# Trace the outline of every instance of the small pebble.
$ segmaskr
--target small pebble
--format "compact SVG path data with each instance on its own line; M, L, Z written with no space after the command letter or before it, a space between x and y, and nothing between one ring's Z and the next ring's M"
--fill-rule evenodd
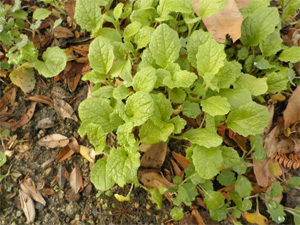
M21 211L17 211L16 216L19 217L24 213Z

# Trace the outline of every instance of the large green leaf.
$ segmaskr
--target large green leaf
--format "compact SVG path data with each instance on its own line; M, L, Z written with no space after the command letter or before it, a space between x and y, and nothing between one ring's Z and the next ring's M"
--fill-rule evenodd
M200 4L199 5L199 13L202 18L202 19L208 17L221 11L224 9L228 1L229 0L213 0L215 1L207 0L202 0Z
M190 141L191 143L206 147L206 148L215 147L219 146L222 142L223 141L222 137L217 134L217 133L212 131L205 128L199 128L195 129L192 129L184 133L181 137L182 138Z
M242 35L240 39L244 45L249 46L256 46L267 37L267 35L271 33L275 30L275 26L279 24L280 23L280 19L279 14L277 8L273 7L268 7L270 8L262 8L257 10L253 13L248 16L243 22L242 27Z
M220 208L224 205L225 197L219 192L209 190L205 192L204 193L204 197L205 195L204 201L208 209L212 210L216 210Z
M282 49L282 39L280 35L279 31L275 31L271 33L261 42L260 42L259 46L261 50L263 55L266 57L273 55L275 55L278 51Z
M96 189L101 191L105 191L109 189L113 186L115 182L113 181L111 177L107 172L107 166L106 168L107 163L107 159L106 158L102 158L96 162L93 167L91 173L91 181L94 185Z
M165 5L166 8L171 11L185 13L191 13L193 12L192 5L192 1L173 0L166 0Z
M112 150L107 160L106 171L109 176L121 187L122 187L127 183L133 183L137 181L137 169L139 168L140 164L140 155L138 152L130 154L122 148L117 148L119 149Z
M263 133L263 129L267 126L270 118L269 117L269 113L266 107L258 104L254 102L250 102L229 113L229 115L226 121L227 126L235 132L236 132L246 137L249 135L254 135Z
M249 74L242 74L235 83L234 86L237 88L244 88L250 91L253 96L258 96L266 93L268 89L267 80L267 78L257 78Z
M300 47L296 46L292 46L294 47L291 47L287 49L286 49L280 54L278 59L282 61L287 62L295 63L300 61Z
M192 159L195 166L195 168L200 177L206 179L210 179L217 175L220 171L221 166L222 166L223 159L222 154L222 150L218 148L214 147L215 148L205 148L205 147L193 144L190 148L191 148L193 152Z
M91 66L95 71L101 74L107 74L111 68L113 63L114 58L113 47L110 43L108 39L99 36L95 39L94 39L90 45L89 49L89 53L88 55Z
M230 105L228 101L227 102L227 98L219 96L213 96L201 101L202 110L207 113L211 115L211 116L224 115L228 113L230 109Z
M155 68L154 68L150 66L143 68L136 73L133 79L133 86L135 90L136 91L140 91L151 92L153 89L157 79L156 72Z
M297 9L298 11L300 7L300 1L296 0L284 0L283 2L283 6L282 19L285 20L289 19L290 16L296 13Z
M234 89L221 89L219 93L220 96L225 97L226 97L231 106L231 110L235 110L241 106L248 103L252 101L251 93L246 89L242 88L236 88Z
M95 153L98 154L102 153L103 150L106 145L106 135L104 131L103 130L102 126L101 126L94 124L89 124L88 127L87 131L87 135L91 144L95 147Z
M267 74L267 79L268 89L267 93L274 93L286 90L289 82L288 75L287 77L288 72L288 68L284 68L278 72L274 72L270 73Z
M177 32L172 29L167 25L165 24L160 24L154 32L151 37L149 48L156 63L160 66L164 68L166 68L168 64L174 62L179 56L179 52L181 47L180 40L179 40Z
M134 37L134 41L137 45L137 49L140 49L145 47L149 44L152 35L155 30L154 28L147 26L146 27L142 27Z
M183 70L181 71L176 72L171 76L166 76L163 80L163 84L172 89L175 88L189 88L194 82L197 78L197 77L194 73Z
M240 175L239 175L235 184L235 191L240 195L238 196L243 197L250 196L252 190L253 190L251 182L250 182L246 176Z
M35 67L40 74L46 77L52 77L57 75L62 71L63 71L66 65L67 61L67 56L63 49L61 49L58 47L48 47L46 51L43 53L42 57L43 61L39 60L35 61Z
M156 94L151 94L152 97L154 102L154 109L152 117L151 115L151 120L158 125L161 121L165 121L169 120L171 115L172 115L173 111L172 105L170 100L166 98L166 97L164 94L160 93Z
M230 168L235 165L239 163L240 162L240 158L238 152L234 149L230 147L222 146L221 147L223 159L223 167L226 168Z

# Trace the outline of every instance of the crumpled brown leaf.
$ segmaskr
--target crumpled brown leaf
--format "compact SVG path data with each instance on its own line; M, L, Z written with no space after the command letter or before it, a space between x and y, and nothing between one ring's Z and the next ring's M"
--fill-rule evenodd
M157 168L157 169L161 168L162 165L165 159L168 147L167 143L163 143L161 142L151 145L151 146L142 157L141 160L141 165L142 167L151 168Z
M70 175L70 181L69 179L70 185L74 193L77 194L81 188L82 191L83 187L83 181L81 172L79 168L77 167L79 166L75 166L75 167L72 171Z
M284 123L284 131L286 134L286 129L291 125L299 121L300 121L300 86L298 86L294 91L290 98L289 98L287 107L283 113Z
M23 192L24 192L36 201L42 203L40 204L46 205L46 203L44 199L38 190L37 190L35 185L32 179L30 178L25 178L22 182L21 180L20 186Z
M264 141L264 148L266 149L266 153L268 157L272 157L277 152L277 148L278 138L277 138L280 132L280 129L278 125L276 125L272 130L266 137Z
M29 223L32 223L34 221L36 213L35 212L34 202L33 201L28 194L27 194L21 190L19 190L19 195L20 199L21 207Z
M59 117L64 119L65 118L73 119L74 121L78 122L78 119L74 112L73 108L66 102L64 100L58 99L54 99L54 108L56 112Z
M37 143L38 145L43 146L50 148L63 147L69 144L69 138L66 137L60 134L50 134L52 135L48 135L40 139Z
M271 182L270 179L272 180L275 178L274 175L272 175L269 169L269 164L272 163L270 159L266 159L263 161L258 162L260 161L253 160L253 164L254 172L257 182L258 185L263 187L267 187L269 186Z
M37 103L35 102L34 101L28 109L26 113L22 113L21 118L20 120L16 122L12 125L11 130L13 131L20 127L24 126L26 124L30 121L34 114L35 108Z

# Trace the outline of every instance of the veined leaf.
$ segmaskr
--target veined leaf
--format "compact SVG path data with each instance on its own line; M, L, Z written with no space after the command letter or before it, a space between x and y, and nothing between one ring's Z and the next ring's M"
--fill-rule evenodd
M249 74L242 74L237 80L234 85L237 88L244 88L250 91L253 96L258 96L266 93L268 89L267 80L267 78L257 78Z
M94 165L91 172L91 182L93 183L97 190L104 191L105 191L111 188L114 184L114 182L111 177L107 172L107 168L106 167L107 163L107 159L106 158L102 158L98 160Z
M261 42L260 42L259 46L261 50L263 55L266 57L273 55L275 55L278 51L282 49L282 39L280 36L280 35L279 31L275 31L271 33Z
M224 115L228 113L230 109L230 105L228 101L227 102L227 98L218 96L213 96L201 101L202 110L207 113L211 115L211 116Z
M278 59L282 61L287 62L295 63L300 61L300 47L296 46L292 46L294 47L291 47L287 49L286 49L280 54Z
M191 13L193 12L192 7L192 1L173 0L166 0L165 5L166 8L171 11L185 13Z
M173 76L166 76L163 80L163 84L172 89L175 88L189 88L194 82L197 78L197 77L194 73L183 70L174 73Z
M136 91L140 91L151 92L153 89L155 85L157 79L156 72L155 68L154 68L150 66L143 68L136 73L133 79L133 86Z
M222 142L223 140L221 136L220 136L215 132L209 130L205 128L198 128L196 129L192 129L184 133L181 137L182 138L190 141L191 143L206 147L206 148L215 147L219 146Z
M201 0L200 4L199 5L199 13L202 18L202 19L210 16L214 14L216 14L224 9L228 1L229 0L213 0L215 1L207 0Z
M251 182L250 182L246 176L240 175L239 175L235 184L235 190L239 195L241 197L245 197L250 195L252 190L253 190Z
M219 192L209 190L205 192L204 193L205 197L204 201L208 209L212 210L216 210L220 208L224 205L224 201L225 199L223 195Z
M251 93L247 89L241 88L236 88L234 89L221 89L219 93L220 96L225 97L226 97L231 106L231 110L235 110L241 106L248 103L252 101Z

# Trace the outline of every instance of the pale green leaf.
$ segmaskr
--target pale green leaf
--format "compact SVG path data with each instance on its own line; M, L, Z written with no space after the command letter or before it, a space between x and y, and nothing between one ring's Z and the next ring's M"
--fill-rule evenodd
M176 72L171 76L166 76L163 80L163 84L172 89L175 88L189 88L194 82L197 78L197 77L194 73L183 70L181 71Z
M209 130L205 128L198 128L196 129L192 129L184 133L181 137L182 138L190 141L191 143L206 147L206 148L215 147L219 146L222 142L223 140L221 136L220 136L215 132Z
M182 219L184 215L183 210L183 209L178 207L174 207L170 212L170 214L173 220L178 221Z
M224 45L222 44L217 43L214 39L210 38L204 43L205 44L199 45L198 50L196 57L197 61L197 69L199 73L200 76L205 76L203 75L207 72L212 74L216 74L219 72L220 68L224 66L224 60L226 59L226 55L224 51Z
M93 90L92 95L93 96L103 98L111 98L112 96L112 92L113 94L114 87L110 86L103 86L95 90Z
M148 194L149 192L151 196L149 198L152 202L156 203L158 209L161 209L163 199L163 195L161 194L157 188L152 188L148 189Z
M218 175L217 179L220 184L225 186L229 186L235 182L236 180L235 173L230 170L222 170L220 174Z
M236 88L234 89L221 89L219 93L220 96L225 97L226 97L231 106L231 110L235 110L241 106L248 103L252 101L251 92L246 89L240 88Z
M122 13L124 5L123 3L118 3L116 7L114 8L113 13L115 19L118 20L120 17Z
M111 188L114 184L114 182L107 172L107 166L106 168L107 163L107 159L106 158L102 158L96 162L93 167L91 173L91 181L94 185L96 189L101 191L105 191Z
M117 30L112 28L106 27L102 28L98 31L99 36L106 38L109 40L111 40L113 42L122 42L122 38L120 32Z
M105 81L106 77L106 75L104 74L97 73L97 72L93 70L85 74L82 78L82 80L87 81L85 80L89 80L91 82L96 83L94 84L100 83L104 81Z
M121 148L116 149L112 150L107 160L106 173L121 187L122 187L127 183L132 183L136 182L137 178L137 169L139 168L140 164L140 154L137 152L132 154L128 154L128 152Z
M200 177L206 179L210 179L217 175L220 171L221 166L223 161L222 152L223 151L216 147L210 148L205 148L205 147L193 144L190 148L193 152L192 159L195 166L195 168Z
M254 102L250 102L229 113L228 117L226 121L227 126L235 132L236 132L246 137L249 135L254 135L263 133L264 128L267 126L270 119L269 117L269 113L266 107L258 104Z
M300 61L300 47L296 46L293 46L289 48L284 50L281 54L280 54L278 59L282 61L287 62L295 63Z
M181 133L181 132L184 128L186 126L187 122L179 116L175 116L177 117L174 117L167 122L175 124L174 125L174 133L176 134Z
M142 26L143 25L139 22L133 22L131 23L127 26L126 27L124 30L123 37L126 37L124 38L134 36L138 31L139 33L139 31Z
M132 79L131 68L132 70L131 61L129 60L118 60L118 61L113 63L113 65L111 69L111 76L114 77L120 77L123 81L125 86L127 87L132 86L133 78Z
M52 12L48 10L43 8L37 8L34 12L32 16L35 20L43 20L47 18L51 13Z
M292 187L296 188L300 187L300 177L294 177L290 178L290 179L286 181L286 188L289 189Z
M275 31L271 33L261 42L260 41L259 47L261 50L262 54L266 57L273 55L275 55L278 51L282 49L282 39L280 35L279 31Z
M266 93L268 89L267 80L267 78L266 77L262 78L256 78L256 77L249 74L242 74L237 80L234 85L236 89L237 88L244 88L250 91L253 96L258 96Z
M173 0L166 0L165 3L165 7L170 11L185 13L191 13L193 12L192 5L192 1Z
M133 79L133 87L135 90L136 91L140 91L151 92L153 89L155 85L157 79L156 72L155 68L149 66L143 68L136 73Z
M117 132L117 136L118 144L122 146L126 151L130 153L134 153L138 150L139 146L137 141L136 141L133 133L132 132L133 128L133 124L130 122L128 122L119 126Z
M150 43L149 48L156 63L160 66L164 68L166 68L168 64L169 64L175 61L179 56L179 52L181 47L180 40L179 40L177 32L172 29L167 25L165 24L160 24L156 29L153 34L152 34Z
M61 49L58 47L48 47L46 51L43 53L42 57L43 61L38 61L40 60L35 61L35 67L40 74L48 78L51 77L58 75L61 71L63 71L66 65L67 61L67 56L63 49Z
M235 165L239 163L240 162L240 158L238 152L234 149L230 147L222 146L221 147L223 159L223 167L226 168L230 168Z
M284 0L283 2L284 6L283 4L282 20L284 21L288 19L291 15L296 14L296 11L299 10L300 6L300 1L296 0Z
M97 27L99 22L101 24L102 16L99 1L97 0L77 0L76 3L74 19L76 20L77 24L79 24L82 28L88 30L86 31L91 31Z
M120 100L122 100L126 98L130 93L130 92L123 84L122 86L118 86L115 88L114 89L112 95L115 99Z
M240 9L240 11L242 14L244 18L244 19L249 15L255 12L256 10L268 7L270 4L270 0L251 0L246 6Z
M1 150L0 152L0 167L5 164L6 160L6 156Z
M182 105L182 114L188 117L193 118L195 119L201 112L199 104L196 102L184 101L184 103ZM171 99L173 100L172 97Z
M268 89L267 93L274 93L282 91L287 90L287 85L289 84L289 80L287 74L288 74L288 70L287 68L278 72L274 72L270 73L267 74L267 79Z
M272 183L271 188L266 194L268 196L274 197L278 197L282 195L283 188L280 184L280 182L274 182L276 183Z
M250 196L252 190L253 190L251 182L250 182L246 176L240 175L239 175L235 184L235 191L240 195L238 196L243 197Z
M92 41L89 48L89 53L88 55L91 67L97 72L101 74L107 74L110 70L112 66L114 58L113 47L110 43L108 39L99 36Z
M207 0L201 0L200 4L199 5L199 13L202 18L202 19L210 16L214 14L216 14L224 9L228 1L229 0L213 0L215 1Z
M228 101L227 102L227 98L219 96L213 96L201 101L202 110L207 113L211 115L211 116L224 115L228 113L230 109L230 105Z
M87 135L91 144L95 147L95 153L98 154L102 153L103 150L106 145L106 135L104 131L103 130L102 126L101 126L94 124L90 123L88 126L87 133Z
M241 42L246 46L256 46L267 37L267 35L271 33L275 30L275 26L276 26L280 23L280 19L279 14L277 8L273 7L268 7L270 8L262 8L257 10L253 13L248 16L243 22L242 27L242 31Z
M146 27L142 27L134 37L134 41L137 45L137 49L140 49L145 47L149 44L152 35L155 30L154 28L147 26Z
M161 93L157 93L159 94L151 94L152 97L154 102L154 109L152 117L151 115L151 120L158 125L161 121L165 121L169 120L173 112L173 107L172 109L171 101L168 99L167 99L165 95Z
M204 192L204 197L205 195L204 201L208 209L212 210L216 210L220 208L224 205L225 201L225 197L219 192L213 191L207 190L209 191Z
M286 208L285 210L290 213L294 216L294 224L300 224L300 207L299 205L294 208L296 209Z

